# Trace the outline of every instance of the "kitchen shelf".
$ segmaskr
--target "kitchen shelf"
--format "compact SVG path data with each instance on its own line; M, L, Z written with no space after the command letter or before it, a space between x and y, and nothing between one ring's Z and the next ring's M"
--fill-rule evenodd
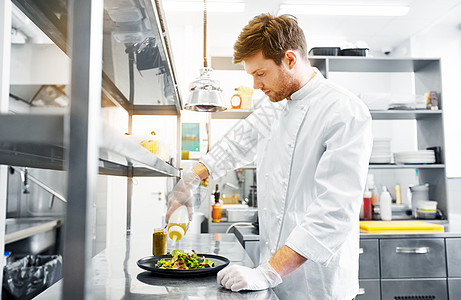
M327 66L328 71L337 72L417 72L424 69L428 66L434 63L439 63L439 59L413 58L379 58L367 57L329 56L312 56L308 58L313 62L320 62L321 64L319 70L322 66Z
M413 120L411 119L420 120L430 118L438 117L442 115L442 110L372 110L370 112L374 120ZM246 110L232 109L221 112L212 113L212 119L244 119L254 111L250 110Z
M382 58L364 57L318 56L310 56L310 60L312 65L320 70L326 78L332 78L347 88L349 84L356 87L363 83L361 79L378 80L374 78L393 78L396 73L409 73L400 75L409 80L394 82L385 91L391 94L396 93L404 88L414 95L422 95L430 91L440 92L438 110L370 110L372 121L382 121L410 120L416 122L411 138L415 137L416 149L425 149L436 146L440 147L440 161L445 163L445 147L443 123L443 100L441 73L441 60L437 58L396 58L386 57ZM418 170L418 183L427 183L431 185L429 192L429 199L437 199L439 208L448 216L449 212L448 206L446 171L446 164L370 164L368 169L389 185L396 181L400 182L405 181L405 177L409 170ZM376 93L380 90L381 83L376 84ZM374 91L373 84L366 90L370 92ZM383 176L381 170L390 170ZM394 131L389 134L399 134ZM369 73L382 73L380 74L367 74ZM345 79L350 78L352 82Z
M64 156L65 151L64 128L65 116L61 115L0 115L0 124L9 124L0 128L0 164L61 170L66 167ZM99 150L100 155L99 170L100 174L126 176L130 175L137 176L179 176L179 170L160 159L135 142L107 127L102 126Z
M442 110L381 110L372 110L371 113L373 120L410 120L412 119L419 120L431 118L438 117L442 116Z
M439 62L439 59L413 58L383 58L343 56L309 56L309 60L313 65L321 70L326 70L336 72L417 72L427 67L428 65ZM228 56L229 57L212 57L212 67L216 70L244 70L243 64L232 64L232 57Z
M68 183L66 189L67 197L64 242L66 250L63 257L63 298L82 299L89 295L86 288L90 283L88 272L91 266L90 258L93 241L92 233L95 223L91 216L96 216L96 186L95 182L97 174L92 166L98 157L99 174L127 176L126 227L128 236L131 230L131 212L133 193L133 176L157 176L166 177L179 176L179 170L163 161L128 137L105 126L94 128L99 121L99 108L101 104L124 109L128 115L128 128L132 129L133 115L174 115L177 120L177 141L180 146L180 117L182 105L166 28L163 16L162 1L139 0L135 1L106 1L104 8L101 1L69 1L13 0L11 1L71 59L70 108L66 115L0 115L0 164L60 170L65 170ZM0 63L4 69L10 67L10 58L8 53L0 56ZM125 22L124 17L135 13L141 17L137 21ZM6 5L5 14L11 14L11 6ZM93 83L101 84L95 78L102 78L101 89ZM11 28L1 28L6 33ZM122 8L116 2L124 3ZM2 193L0 198L6 199Z
M231 109L221 112L216 112L211 114L211 118L214 119L244 119L254 111L250 110L236 109Z
M368 169L444 169L446 165L442 164L370 164Z

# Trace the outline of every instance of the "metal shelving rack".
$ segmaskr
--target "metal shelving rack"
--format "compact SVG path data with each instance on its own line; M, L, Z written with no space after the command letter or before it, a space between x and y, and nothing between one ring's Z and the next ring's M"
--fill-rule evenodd
M52 40L57 46L71 57L71 104L70 113L65 115L0 115L0 164L62 170L68 170L67 213L64 226L65 232L65 245L63 269L64 281L62 299L82 299L90 297L91 251L91 217L95 193L96 174L127 176L128 180L127 195L127 234L130 234L130 223L132 180L133 176L146 176L179 177L179 169L160 159L133 141L100 123L100 113L101 99L108 100L114 105L122 108L129 114L129 130L131 130L132 115L171 115L177 117L177 134L180 139L180 112L182 107L171 55L168 45L168 36L162 18L162 8L158 1L139 0L143 15L156 39L159 52L164 62L163 69L165 80L170 85L170 103L159 105L136 104L135 99L128 99L102 67L102 37L111 21L104 12L103 1L91 0L65 1L11 0L14 4ZM11 15L11 1L5 1L0 10L4 15ZM66 5L68 14L61 15L54 13L54 5ZM2 32L9 34L12 22L8 18L1 24ZM0 62L4 68L9 69L9 55L2 55ZM9 76L2 76L2 86L9 84ZM8 97L2 88L2 103L8 103ZM4 44L9 43L10 39L4 39Z
M440 146L442 163L432 164L370 164L369 169L374 170L380 169L393 171L415 169L419 170L420 181L430 183L433 187L430 191L429 199L437 199L440 209L446 213L448 212L447 185L444 149L443 110L443 95L438 110L371 110L372 120L415 120L417 124L416 134L418 143L418 149L423 149L434 146ZM333 56L312 56L308 58L312 65L319 69L325 77L329 78L332 72L344 72L348 73L361 72L396 73L403 72L412 74L414 88L417 95L430 91L442 92L440 59L426 58L384 58ZM227 112L213 113L211 119L242 119L248 116L252 111L236 110L231 110ZM232 57L219 57L211 60L217 63L213 67L217 70L243 69L243 65L232 65Z
M438 200L438 206L446 215L448 211L447 185L444 149L443 110L443 94L437 110L397 110L371 111L372 120L416 120L417 149L424 149L435 146L441 146L441 163L433 164L371 164L369 169L381 169L396 172L403 170L414 169L419 171L420 180L431 184L429 198ZM356 72L379 73L411 73L415 94L422 94L429 91L442 92L440 59L426 58L379 58L357 57L324 57L316 56L311 58L311 62L328 78L332 72L341 72L352 73Z

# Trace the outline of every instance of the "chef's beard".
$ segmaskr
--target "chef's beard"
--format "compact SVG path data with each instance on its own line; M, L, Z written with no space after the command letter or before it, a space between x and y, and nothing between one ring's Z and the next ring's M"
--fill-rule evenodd
M278 86L278 90L277 91L271 90L272 93L268 95L270 101L273 102L278 102L288 98L296 91L300 88L299 86L294 79L293 76L289 75L285 70L281 68L279 74Z

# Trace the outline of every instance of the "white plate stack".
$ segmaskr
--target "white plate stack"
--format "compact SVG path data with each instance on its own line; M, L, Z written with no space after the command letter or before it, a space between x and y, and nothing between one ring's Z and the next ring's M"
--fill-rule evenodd
M398 152L394 153L394 159L396 163L405 164L418 164L435 163L435 154L433 150L420 150L418 151L408 151Z
M374 138L373 141L373 146L371 155L370 159L370 163L375 164L384 164L391 163L391 157L392 159L391 150L391 143L390 145L391 139L389 138Z

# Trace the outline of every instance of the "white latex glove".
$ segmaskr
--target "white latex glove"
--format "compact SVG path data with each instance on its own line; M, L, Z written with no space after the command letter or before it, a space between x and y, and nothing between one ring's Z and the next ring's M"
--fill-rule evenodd
M174 211L179 207L183 205L187 207L189 215L189 220L192 219L194 196L199 186L201 180L199 176L191 170L188 170L183 172L182 178L179 181L168 195L168 208L166 218L166 223Z
M256 268L250 268L238 265L231 265L221 270L217 275L217 282L224 287L233 291L248 290L262 290L275 287L282 282L282 278L267 261L266 263L262 264Z

